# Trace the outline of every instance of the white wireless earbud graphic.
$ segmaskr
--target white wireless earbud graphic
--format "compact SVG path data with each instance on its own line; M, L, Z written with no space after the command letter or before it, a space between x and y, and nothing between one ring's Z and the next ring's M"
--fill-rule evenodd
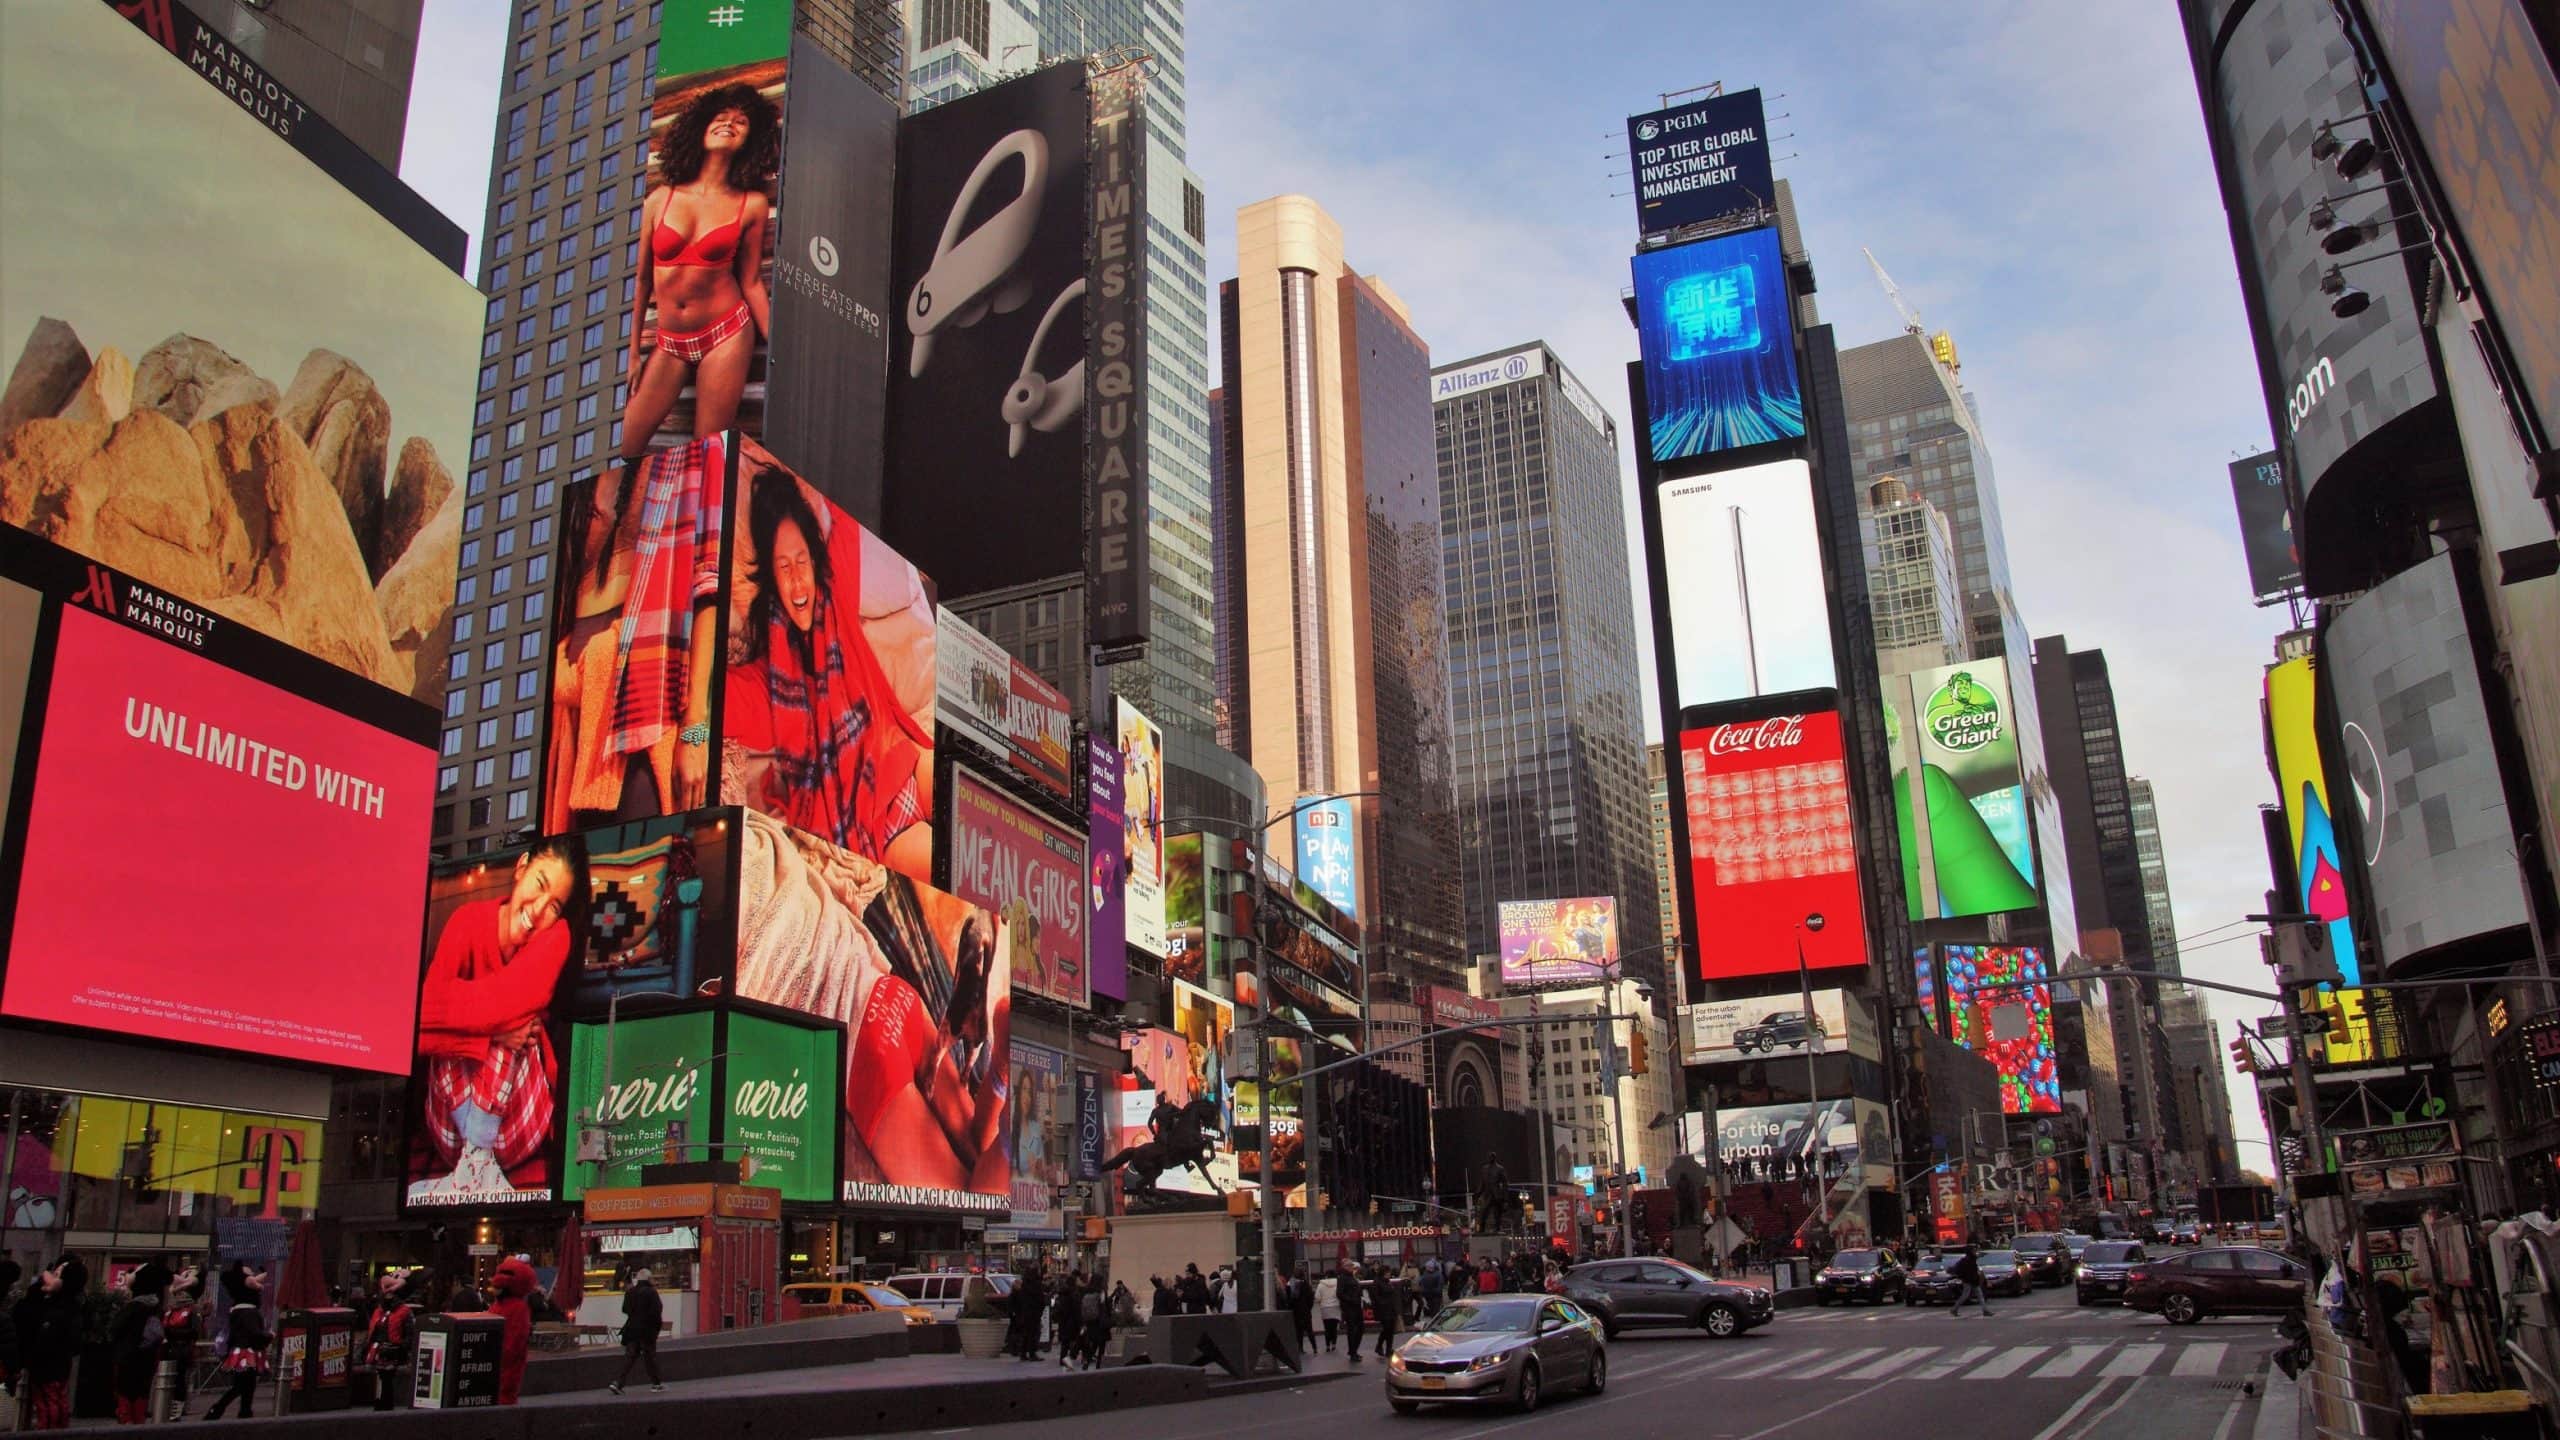
M1049 166L1049 146L1041 132L1024 128L1003 137L981 159L953 202L927 273L917 281L907 306L907 325L913 337L910 377L922 375L930 358L934 336L945 327L966 327L990 313L1010 313L1031 298L1031 279L1016 272L1037 227ZM1024 164L1021 194L963 239L959 233L975 201L1006 160L1018 156Z
M1008 458L1020 456L1028 428L1052 434L1081 412L1085 397L1084 362L1081 354L1073 365L1053 382L1038 372L1040 350L1059 318L1086 295L1086 279L1079 277L1064 288L1049 306L1032 337L1020 373L1003 400L1000 413L1009 426Z

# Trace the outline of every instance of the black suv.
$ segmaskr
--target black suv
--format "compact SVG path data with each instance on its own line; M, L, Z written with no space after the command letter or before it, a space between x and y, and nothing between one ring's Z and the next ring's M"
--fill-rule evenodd
M1780 1048L1802 1049L1808 1046L1817 1054L1822 1052L1825 1035L1822 1026L1801 1010L1772 1013L1756 1025L1738 1028L1731 1037L1734 1048L1741 1053L1772 1052Z
M1902 1301L1906 1295L1907 1275L1890 1251L1879 1249L1854 1249L1837 1252L1815 1279L1817 1305L1828 1305L1835 1300L1862 1301L1878 1305Z
M2075 1290L2077 1305L2087 1306L2106 1301L2122 1302L2129 1273L2145 1264L2148 1258L2143 1244L2131 1241L2094 1241L2084 1249L2076 1271Z
M1699 1328L1718 1338L1732 1338L1771 1322L1774 1309L1769 1289L1717 1280L1677 1260L1652 1258L1596 1261L1572 1267L1564 1275L1565 1296L1600 1319L1606 1335L1613 1338L1625 1327L1672 1326Z
M1917 1259L1906 1278L1905 1301L1907 1306L1942 1303L1951 1305L1961 1297L1963 1286L1951 1271L1957 1254L1941 1251L1934 1251Z
M2057 1286L2070 1282L2074 1266L2069 1249L2059 1234L2048 1232L2032 1232L2015 1236L2010 1247L2017 1252L2020 1267L2032 1286Z

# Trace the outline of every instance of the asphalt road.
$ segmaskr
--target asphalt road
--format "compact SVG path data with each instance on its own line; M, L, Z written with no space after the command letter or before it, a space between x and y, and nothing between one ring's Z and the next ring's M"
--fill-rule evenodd
M1349 1440L1369 1436L1469 1440L1537 1434L1693 1440L2108 1440L2250 1440L2256 1416L2255 1388L2276 1343L2272 1321L2229 1319L2183 1328L2114 1307L2077 1309L2067 1287L1997 1304L1992 1318L1952 1317L1944 1309L1844 1308L1785 1311L1771 1327L1722 1343L1699 1334L1630 1332L1611 1346L1611 1380L1605 1394L1556 1399L1529 1417L1496 1410L1427 1410L1419 1417L1397 1417L1387 1409L1375 1357L1361 1363L1359 1378L1207 1401L1186 1409L1156 1408L1040 1423L934 1432L991 1440ZM1350 1369L1340 1356L1317 1355L1315 1371Z

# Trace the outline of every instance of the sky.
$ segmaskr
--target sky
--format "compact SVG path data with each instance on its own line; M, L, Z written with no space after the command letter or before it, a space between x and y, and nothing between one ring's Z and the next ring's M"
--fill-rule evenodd
M1903 327L1860 249L1871 248L1928 328L1952 332L1992 450L2017 603L2030 631L2108 653L2129 767L2155 783L2187 972L2244 986L2267 981L2245 914L2263 909L2267 870L2256 807L2275 798L2259 739L2260 674L2283 615L2252 606L2227 477L2228 461L2269 447L2267 420L2189 62L2172 5L2093 6L2025 0L1710 7L1670 0L1563 6L1508 0L1295 0L1287 6L1203 0L1186 20L1190 161L1209 193L1211 284L1234 271L1234 211L1276 193L1312 195L1341 222L1351 264L1388 281L1439 359L1453 360L1544 338L1631 434L1622 375L1637 346L1619 299L1636 233L1622 125L1670 92L1715 82L1765 91L1777 175L1790 181L1818 282L1817 305L1843 348L1891 337ZM493 0L429 0L403 175L469 229L480 226L507 8ZM2264 1141L2253 1098L2229 1075L2240 1134ZM2215 995L2223 1028L2272 1008L2259 1000ZM2270 1169L2263 1143L2242 1145L2243 1166ZM1631 455L1625 458L1630 552L1635 536Z

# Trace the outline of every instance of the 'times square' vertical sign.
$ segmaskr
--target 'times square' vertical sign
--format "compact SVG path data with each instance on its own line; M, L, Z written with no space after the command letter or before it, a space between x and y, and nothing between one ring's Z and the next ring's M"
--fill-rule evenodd
M1145 443L1147 404L1145 301L1145 136L1142 117L1143 68L1132 64L1091 77L1092 122L1088 175L1090 185L1087 362L1091 366L1086 414L1087 478L1090 494L1088 569L1090 639L1109 659L1134 659L1148 643L1151 568Z

